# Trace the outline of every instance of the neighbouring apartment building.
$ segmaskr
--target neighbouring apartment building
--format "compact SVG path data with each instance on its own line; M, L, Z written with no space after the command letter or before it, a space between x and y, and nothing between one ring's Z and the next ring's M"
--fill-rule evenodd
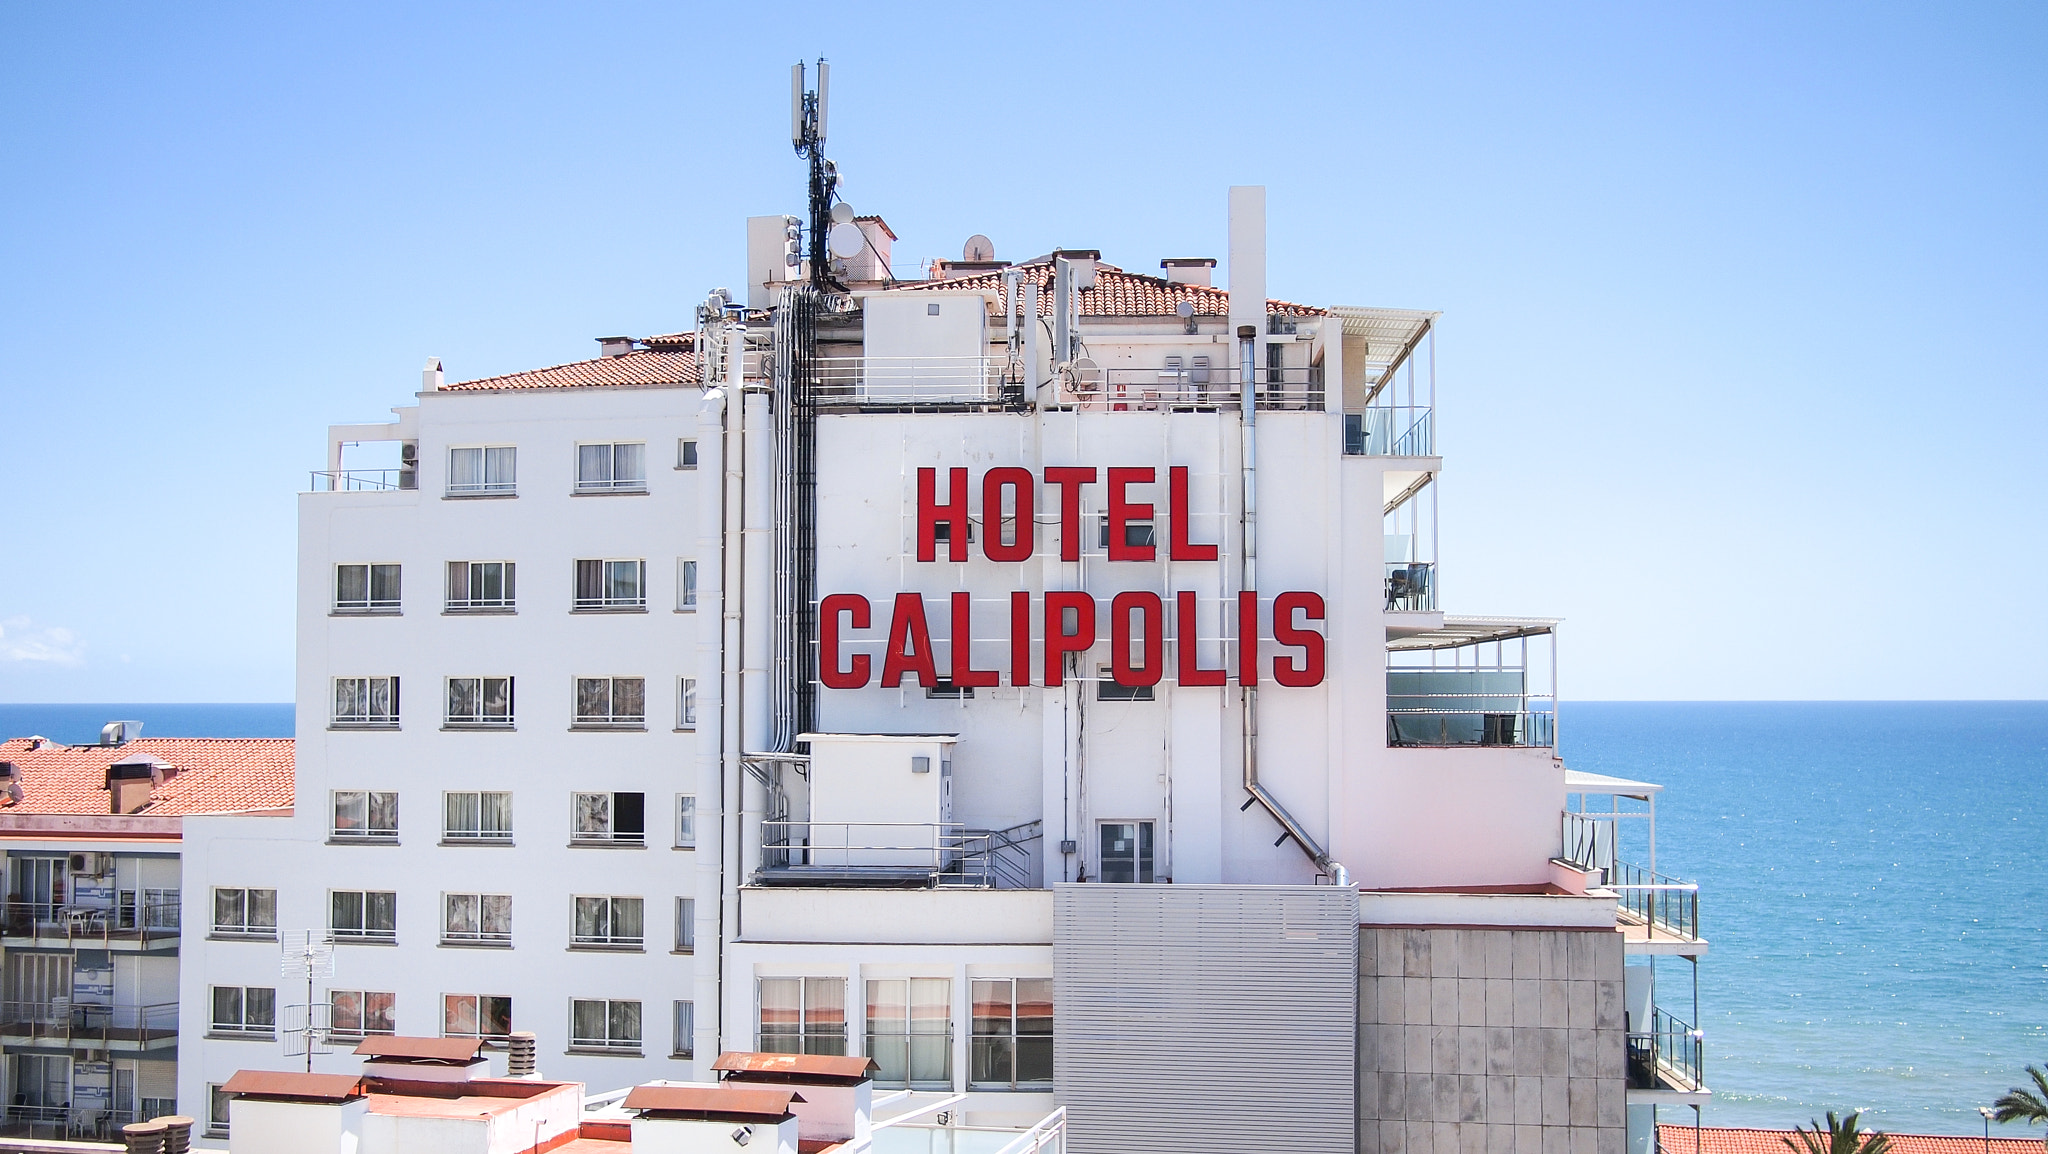
M1655 872L1653 784L1572 772L1557 754L1553 619L1452 614L1437 547L1436 313L1272 300L1265 285L1263 189L1232 189L1226 286L1211 259L1169 259L1147 276L1076 249L1002 263L983 241L916 282L892 279L889 227L877 216L841 220L859 251L808 281L795 217L750 220L744 290L713 292L687 332L601 339L598 358L484 380L449 381L437 360L395 422L330 428L328 460L299 504L296 812L271 822L188 819L187 900L220 909L237 894L273 894L277 935L321 958L311 979L281 979L277 936L186 923L183 1005L276 1004L276 1031L224 1022L180 1036L179 1102L225 1136L229 1079L249 1068L352 1072L351 1047L373 1034L473 1037L492 1047L531 1030L547 1077L604 1086L704 1081L727 1050L872 1057L877 1090L949 1091L969 1121L1026 1125L1065 1105L1073 1149L1651 1154L1658 1108L1704 1100L1690 970L1702 950L1695 890ZM353 455L376 443L395 450L387 469L357 469Z
M259 817L289 813L292 802L292 742L288 739L141 738L139 722L114 722L95 745L65 745L37 737L0 741L0 851L5 853L5 905L0 920L0 1046L7 1094L0 1143L10 1138L105 1139L125 1123L176 1112L182 910L181 826L193 814L232 814ZM268 914L261 904L243 915L260 923ZM259 1017L269 1012L267 1002L240 1008Z

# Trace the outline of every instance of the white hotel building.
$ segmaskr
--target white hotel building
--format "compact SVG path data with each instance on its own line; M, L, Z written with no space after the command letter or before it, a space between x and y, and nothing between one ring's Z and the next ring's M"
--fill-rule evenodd
M704 1078L722 1050L873 1055L880 1086L952 1093L967 1124L1025 1124L1064 1104L1075 1150L1342 1150L1463 1154L1650 1154L1656 1108L1704 1101L1689 965L1702 953L1693 889L1616 859L1657 787L1573 773L1557 755L1552 620L1451 615L1438 596L1433 313L1271 301L1264 282L1264 190L1232 189L1227 286L1210 284L1214 260L1167 260L1154 278L1070 250L1009 266L978 250L916 282L890 279L888 226L860 217L865 244L822 292L794 280L781 216L750 221L745 301L714 294L689 333L604 340L598 359L452 384L436 362L393 424L333 427L328 464L300 503L296 813L286 818L186 818L185 908L214 909L214 890L274 890L278 928L333 936L334 970L314 988L315 1070L353 1070L344 1040L363 1034L537 1036L543 1073L600 1087ZM281 979L276 936L191 918L184 926L182 1004L198 1015L221 987L276 988L279 1029L185 1027L179 1046L180 1102L195 1115L238 1069L293 1067L306 986ZM352 445L398 442L400 469L351 470Z

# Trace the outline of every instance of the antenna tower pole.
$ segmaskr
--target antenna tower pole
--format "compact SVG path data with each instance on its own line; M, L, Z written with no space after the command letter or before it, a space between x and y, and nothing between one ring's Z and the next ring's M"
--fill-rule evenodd
M816 88L806 88L802 62L794 67L795 130L793 144L798 154L809 160L808 202L809 232L807 246L811 286L821 290L832 286L828 256L827 237L831 226L830 213L838 182L836 168L824 154L827 118L829 65L822 56L817 62Z

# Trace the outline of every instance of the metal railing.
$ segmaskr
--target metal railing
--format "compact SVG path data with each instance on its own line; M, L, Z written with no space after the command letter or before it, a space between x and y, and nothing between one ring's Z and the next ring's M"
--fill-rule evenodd
M1530 692L1528 670L1518 665L1499 664L1472 668L1389 665L1386 684L1389 746L1495 746L1550 747L1555 745L1555 700L1551 694Z
M1649 927L1689 940L1699 940L1698 884L1683 882L1624 861L1615 861L1609 871L1606 887L1617 892L1622 913Z
M895 878L907 874L920 874L937 887L997 888L998 868L994 864L993 833L969 830L959 823L883 823L784 821L761 822L761 868L763 872L799 870L840 874L851 880L866 876Z
M1652 1029L1645 1031L1630 1030L1626 1036L1628 1087L1634 1089L1672 1089L1691 1091L1703 1089L1703 1034L1689 1024L1658 1008L1653 1008Z
M1547 709L1503 712L1489 710L1419 709L1392 710L1388 714L1388 741L1390 746L1407 747L1493 746L1508 747L1550 747L1554 745L1555 714Z
M816 364L815 398L820 405L845 404L884 407L993 404L999 400L1007 364L1004 359L982 356L928 357L860 357L819 358Z
M84 1048L146 1048L157 1042L175 1039L178 1029L178 1006L175 1002L146 1005L96 1005L60 998L41 1001L0 1001L0 1036L20 1038Z
M1615 821L1565 809L1561 814L1560 847L1559 859L1584 869L1600 871L1604 883L1615 861Z
M1100 386L1082 378L1059 386L1061 403L1111 411L1167 411L1230 408L1241 405L1240 373L1236 364L1206 367L1156 368L1112 367L1100 370ZM1322 411L1325 406L1324 376L1320 366L1253 369L1254 402L1260 410Z
M29 938L42 942L62 942L68 946L87 943L105 946L120 942L146 943L155 940L178 938L181 924L181 895L176 892L127 891L113 906L103 907L15 900L6 902L0 914L0 930L6 937Z
M1385 563L1384 591L1386 611L1434 611L1437 607L1437 594L1435 576L1436 564L1429 562L1398 562L1390 561Z
M118 1137L122 1126L147 1119L136 1111L103 1109L81 1106L11 1105L0 1111L0 1138L82 1139L99 1141Z
M368 469L353 470L311 471L309 475L309 491L313 492L414 490L417 486L417 472L413 469Z
M1405 457L1426 457L1434 455L1433 408L1426 406L1373 406L1362 413L1345 413L1344 453L1348 455Z

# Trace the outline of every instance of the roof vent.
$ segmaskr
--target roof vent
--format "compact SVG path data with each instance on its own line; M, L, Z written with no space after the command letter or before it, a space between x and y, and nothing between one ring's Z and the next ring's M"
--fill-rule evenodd
M426 361L423 371L422 391L438 391L444 387L445 380L442 362L439 357L430 356Z
M1212 286L1213 270L1218 262L1215 258L1169 258L1159 262L1169 283L1197 285L1207 287Z
M103 726L100 738L100 745L111 747L120 746L141 736L143 725L142 721L112 721Z
M609 336L597 338L600 345L601 356L609 358L623 356L633 351L636 342L634 338L623 336Z

